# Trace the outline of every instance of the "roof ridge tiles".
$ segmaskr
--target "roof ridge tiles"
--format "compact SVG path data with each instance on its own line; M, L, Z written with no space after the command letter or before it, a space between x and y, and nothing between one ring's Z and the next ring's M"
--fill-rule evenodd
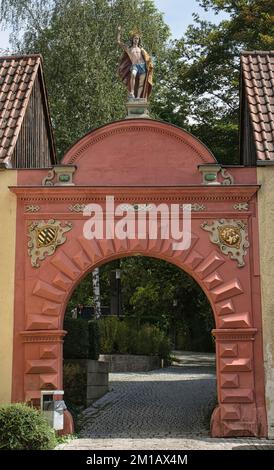
M21 59L39 58L42 62L43 60L43 59L42 55L38 53L33 53L35 54L17 54L0 56L0 62L6 60L10 60L12 59L17 61Z
M274 55L274 50L268 51L259 50L247 51L246 52L245 50L240 52L241 56L246 55L256 55L254 56L263 55Z

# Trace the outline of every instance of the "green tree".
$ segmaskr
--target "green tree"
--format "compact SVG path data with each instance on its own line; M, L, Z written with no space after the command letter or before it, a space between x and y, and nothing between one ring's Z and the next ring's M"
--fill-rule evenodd
M139 329L143 325L148 324L156 326L163 332L170 335L172 340L181 347L190 350L212 350L213 346L210 333L214 325L213 313L209 303L203 291L189 275L174 265L158 259L141 256L134 256L120 259L121 281L122 315L137 323ZM100 267L100 281L102 301L102 305L110 307L111 295L110 275L117 266L117 259ZM85 278L74 292L69 305L80 303L86 304L86 300L91 303L90 292L90 282Z
M213 348L210 332L214 325L213 312L203 291L190 276L174 265L158 259L140 256L120 259L121 274L122 306L123 314L137 319L139 325L148 323L159 327L163 332L171 334L174 344L176 340L174 335L180 333L186 337L180 344L187 349L202 350ZM107 286L104 282L115 262L100 267L102 282L104 286L102 293ZM111 300L105 297L106 304Z
M128 40L130 31L136 27L142 31L146 49L150 52L156 64L164 49L169 33L161 15L156 9L152 0L81 0L56 0L48 3L36 1L16 2L2 0L2 17L18 28L18 19L23 15L26 26L22 41L17 41L17 36L13 36L14 47L21 53L42 53L44 60L44 66L51 111L59 157L61 157L67 148L91 129L115 120L125 117L125 101L126 89L120 82L117 72L117 66L121 52L116 42L117 28L120 23L123 27L124 40ZM44 21L36 20L37 11L43 12ZM22 7L23 3L28 5L27 14ZM12 8L8 10L9 3Z
M274 25L273 0L200 0L199 4L206 9L212 9L217 13L221 11L226 13L230 16L218 25L200 19L198 15L194 15L194 24L189 26L183 38L179 40L174 41L164 65L170 72L166 79L163 73L163 91L160 99L156 97L155 106L155 112L166 119L168 110L168 121L176 123L186 123L187 129L201 139L213 152L219 161L225 163L238 163L239 90L240 54L242 50L268 50L274 48ZM187 103L187 106L180 106L180 102ZM175 103L170 109L169 102Z

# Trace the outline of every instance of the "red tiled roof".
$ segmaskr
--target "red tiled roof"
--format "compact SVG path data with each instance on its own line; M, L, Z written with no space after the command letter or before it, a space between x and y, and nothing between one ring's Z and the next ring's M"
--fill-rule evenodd
M0 57L0 162L8 163L13 153L24 117L28 104L32 89L38 70L41 65L42 59L40 55L29 55L27 56L20 56Z
M253 130L253 134L258 160L274 160L274 51L254 51L252 52L243 52L241 56L241 62L244 86L250 116Z

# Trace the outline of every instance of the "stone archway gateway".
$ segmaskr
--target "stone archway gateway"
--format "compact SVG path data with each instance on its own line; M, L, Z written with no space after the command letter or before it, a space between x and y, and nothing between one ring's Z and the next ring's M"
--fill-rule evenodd
M62 389L62 363L63 319L68 299L78 283L93 268L115 258L137 254L160 258L176 265L188 273L198 282L210 301L214 314L216 327L213 333L216 339L218 406L212 415L211 428L212 436L267 436L265 404L259 259L258 250L257 186L256 168L222 168L205 146L190 134L172 125L148 119L134 119L112 123L87 134L68 151L61 164L49 169L19 170L16 183L9 187L17 198L14 337L12 391L12 401L39 401L41 389ZM149 239L147 232L136 238L85 239L82 229L87 218L83 216L83 206L92 203L102 206L102 218L106 219L106 196L114 196L115 205L135 206L135 215L141 206L149 210L149 205L165 204L168 209L173 205L192 204L191 243L187 250L174 250L172 237ZM114 220L120 220L121 216L113 214Z

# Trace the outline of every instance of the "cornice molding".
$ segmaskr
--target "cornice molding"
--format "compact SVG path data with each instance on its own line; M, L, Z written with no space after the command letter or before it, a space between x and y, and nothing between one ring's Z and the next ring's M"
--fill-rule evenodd
M216 339L216 341L254 341L256 335L258 331L256 328L234 329L230 328L232 329L213 329L212 332L213 335Z
M36 342L37 343L52 342L56 343L57 342L61 343L63 342L63 338L67 333L67 331L63 330L33 330L29 331L25 330L26 331L21 331L20 334L24 343L32 343Z
M44 201L84 203L105 201L106 196L115 196L115 202L128 203L137 203L158 202L163 200L177 203L214 202L234 201L238 203L250 201L260 188L260 185L235 185L225 186L219 185L214 186L188 185L190 186L144 187L91 187L85 186L63 187L19 186L10 186L9 188L12 193L16 194L19 200L31 203Z

